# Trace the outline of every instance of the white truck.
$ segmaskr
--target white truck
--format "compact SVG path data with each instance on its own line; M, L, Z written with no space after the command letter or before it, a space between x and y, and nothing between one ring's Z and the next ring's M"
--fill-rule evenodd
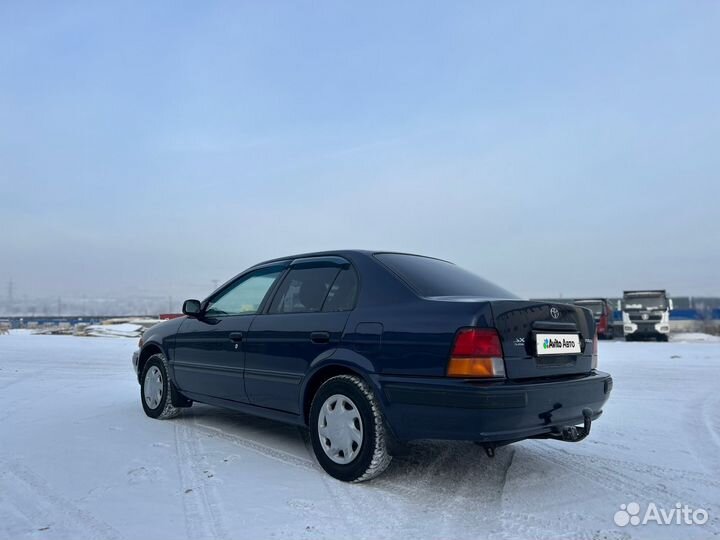
M635 291L624 291L621 307L623 322L623 329L626 341L647 340L668 341L670 330L670 312L673 308L672 299L668 298L665 290L639 290Z

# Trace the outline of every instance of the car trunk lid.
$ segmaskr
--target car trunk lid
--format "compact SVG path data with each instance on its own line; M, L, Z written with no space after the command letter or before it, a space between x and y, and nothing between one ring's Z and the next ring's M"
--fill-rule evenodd
M587 309L574 305L539 301L505 300L494 300L491 304L495 325L501 339L507 377L511 379L523 379L577 374L590 372L592 368L592 357L595 326L592 313Z

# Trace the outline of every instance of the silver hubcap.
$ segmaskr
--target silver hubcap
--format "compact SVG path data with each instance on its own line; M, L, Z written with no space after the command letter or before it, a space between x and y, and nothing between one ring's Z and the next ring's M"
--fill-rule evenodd
M318 422L318 434L321 445L326 455L334 462L340 464L350 463L359 453L363 440L363 426L359 411L353 401L344 395L336 394L325 400L320 411Z
M158 406L162 399L163 393L163 380L161 370L156 366L152 366L146 374L144 382L144 398L146 403L149 408L154 409Z

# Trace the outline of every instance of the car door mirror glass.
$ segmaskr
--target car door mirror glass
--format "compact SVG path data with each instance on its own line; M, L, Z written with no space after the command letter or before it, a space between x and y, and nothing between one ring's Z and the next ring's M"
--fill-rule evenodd
M199 300L193 299L189 299L184 302L182 310L183 314L192 317L197 317L201 312L201 304Z

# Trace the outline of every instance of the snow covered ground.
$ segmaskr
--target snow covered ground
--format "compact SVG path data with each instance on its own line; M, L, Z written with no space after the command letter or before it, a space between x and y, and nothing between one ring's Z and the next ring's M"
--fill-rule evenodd
M137 340L28 335L16 332L0 337L0 538L94 539L335 538L707 538L720 536L720 342L629 343L600 342L600 367L614 374L615 388L604 415L594 426L590 438L578 444L531 440L499 449L493 460L472 443L415 443L409 456L395 460L385 475L375 481L359 485L342 484L325 475L314 462L305 433L297 428L197 404L175 421L154 421L143 414L129 358ZM679 503L707 510L710 519L703 525L615 525L612 516L630 501L671 510Z

